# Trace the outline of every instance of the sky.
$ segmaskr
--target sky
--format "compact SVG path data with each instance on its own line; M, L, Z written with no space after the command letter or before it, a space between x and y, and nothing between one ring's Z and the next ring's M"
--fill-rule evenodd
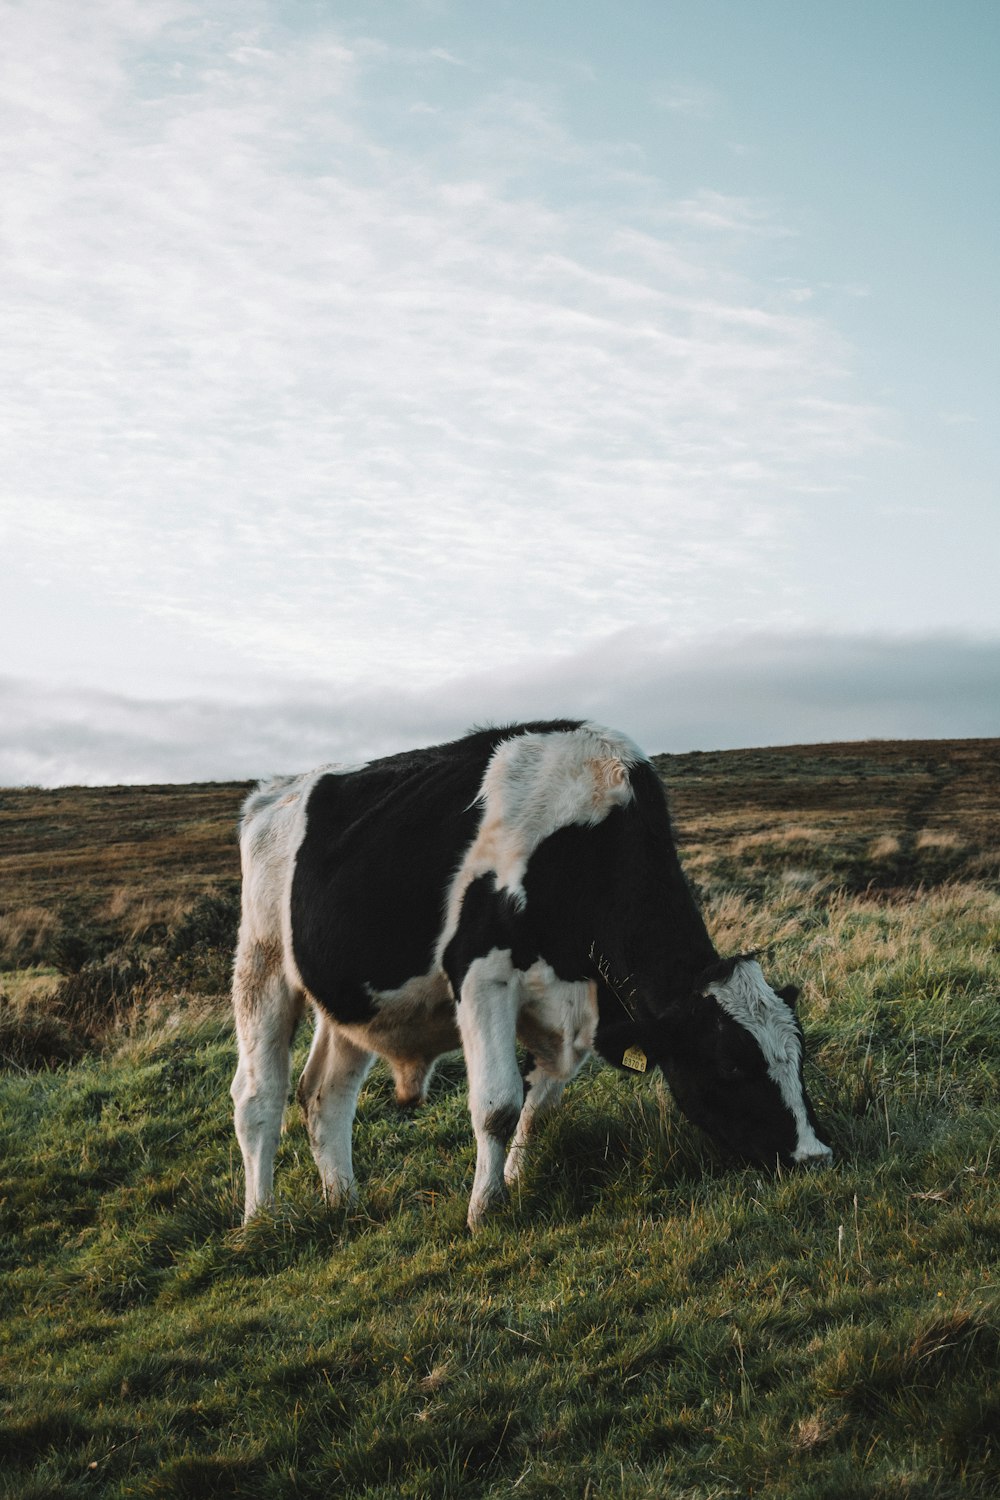
M371 756L456 735L475 722L576 715L615 725L652 752L851 739L1000 735L999 183L1000 9L977 0L625 0L581 6L558 0L368 0L364 5L287 0L0 0L0 153L0 632L0 785L236 779Z

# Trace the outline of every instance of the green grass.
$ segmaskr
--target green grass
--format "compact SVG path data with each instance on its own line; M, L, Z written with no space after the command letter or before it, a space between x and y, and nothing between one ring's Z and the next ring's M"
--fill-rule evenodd
M678 1116L662 1084L593 1067L569 1088L563 1108L541 1126L523 1185L510 1206L473 1239L463 1223L475 1156L460 1062L443 1063L426 1106L413 1117L396 1112L389 1075L376 1070L362 1096L355 1134L361 1197L356 1211L326 1209L296 1106L280 1149L277 1208L240 1228L241 1175L227 1092L236 1057L221 985L226 937L223 908L190 902L144 956L153 977L78 1060L40 1068L28 1049L0 1078L0 1496L235 1496L260 1497L635 1496L902 1500L1000 1494L1000 1097L1000 894L986 881L863 894L836 888L832 845L811 839L811 878L800 879L797 840L758 807L758 870L746 889L711 861L730 859L747 826L692 847L720 947L769 946L768 972L802 984L810 1088L838 1158L831 1169L775 1176L730 1164ZM38 970L5 980L10 1027L61 1005Z

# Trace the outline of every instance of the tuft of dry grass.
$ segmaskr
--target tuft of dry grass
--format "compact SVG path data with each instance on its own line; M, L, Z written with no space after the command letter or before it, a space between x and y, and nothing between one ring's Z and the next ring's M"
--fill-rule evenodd
M151 896L142 887L120 886L111 892L100 914L119 931L125 941L134 942L156 938L174 928L182 919L190 903L183 896L175 894Z
M17 905L0 913L0 965L10 968L27 966L41 962L46 958L54 935L59 926L58 913L51 907L38 904Z
M793 1430L792 1447L796 1453L810 1453L827 1446L844 1426L844 1418L826 1407L817 1412L798 1420Z
M882 860L897 855L901 849L900 839L896 835L890 834L884 834L872 842L869 851L869 857L876 860Z
M960 850L965 847L960 837L956 832L949 830L934 830L925 828L919 832L915 841L917 849L937 849Z

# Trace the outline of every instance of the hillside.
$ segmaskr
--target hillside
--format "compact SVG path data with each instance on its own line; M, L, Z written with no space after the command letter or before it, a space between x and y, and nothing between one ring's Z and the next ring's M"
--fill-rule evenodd
M836 1160L819 1172L769 1173L728 1160L679 1115L662 1081L589 1065L539 1131L516 1199L473 1239L464 1226L474 1153L461 1060L443 1062L425 1105L411 1117L396 1110L389 1073L376 1067L361 1096L354 1138L362 1197L354 1211L324 1206L296 1103L279 1151L277 1206L240 1227L242 1184L228 1092L235 1059L226 988L237 914L236 822L243 784L0 792L0 1496L23 1500L231 1497L235 1500L468 1500L668 1497L687 1500L993 1500L1000 1491L1000 1192L1000 741L834 745L657 757L670 791L683 858L721 952L762 948L770 975L801 985L807 1082ZM305 1026L294 1050L300 1068L310 1039Z
M1000 739L948 741L878 741L655 757L670 791L680 843L692 871L706 870L718 877L724 867L743 883L781 863L791 870L805 868L852 891L934 885L950 879L1000 879Z
M669 792L678 839L688 872L697 882L729 880L743 888L752 887L777 868L808 872L853 890L911 887L951 879L1000 879L1000 740L875 742L654 756ZM240 876L235 831L239 808L250 782L103 788L0 789L0 961L44 955L46 938L60 925L112 920L122 924L165 911Z

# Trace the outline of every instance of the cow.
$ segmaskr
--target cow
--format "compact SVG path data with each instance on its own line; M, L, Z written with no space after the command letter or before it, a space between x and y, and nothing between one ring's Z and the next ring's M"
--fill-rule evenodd
M772 990L753 954L720 961L679 863L662 782L648 758L625 735L573 719L478 729L451 743L261 783L244 804L241 827L242 915L232 983L240 1059L231 1090L245 1171L246 1220L272 1198L274 1162L289 1088L291 1040L307 1002L316 1015L313 1039L297 1090L327 1200L355 1201L351 1130L360 1090L376 1054L389 1062L400 1106L422 1103L437 1058L462 1047L477 1156L467 1223L475 1230L519 1177L532 1128L592 1053L628 1072L661 1069L683 1115L749 1162L789 1164L829 1162L802 1079L803 1041L792 988ZM516 1044L528 1055L523 1079Z

